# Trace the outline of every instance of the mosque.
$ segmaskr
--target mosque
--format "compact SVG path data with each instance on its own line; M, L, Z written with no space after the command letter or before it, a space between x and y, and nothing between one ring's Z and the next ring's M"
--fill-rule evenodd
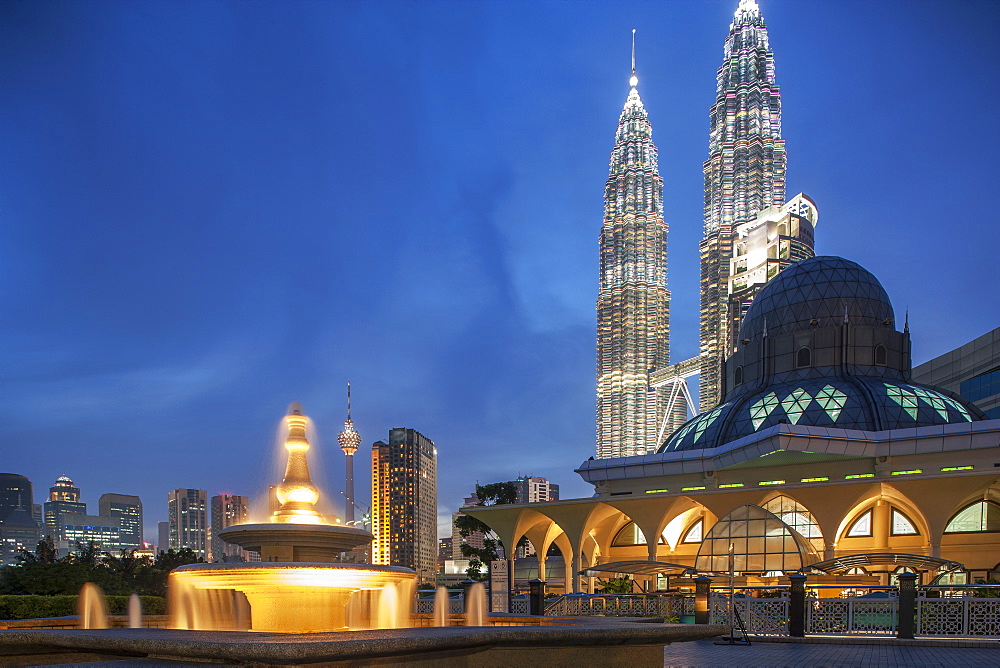
M860 265L840 257L819 256L793 264L765 285L748 310L739 330L738 343L721 370L723 402L677 428L654 454L583 461L576 472L595 487L594 497L553 502L463 509L487 523L508 547L526 535L543 561L553 543L565 557L565 576L573 591L593 591L596 577L616 573L630 574L647 591L664 587L663 577L735 572L741 584L788 583L787 574L804 571L812 581L888 585L899 572L918 572L922 582L963 583L1000 576L1000 420L989 420L974 405L946 390L912 382L909 323L899 331L891 302L878 280Z

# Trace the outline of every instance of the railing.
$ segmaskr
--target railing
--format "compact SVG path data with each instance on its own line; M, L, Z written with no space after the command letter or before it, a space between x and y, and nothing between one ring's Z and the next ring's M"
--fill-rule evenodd
M694 615L694 594L664 593L650 593L648 594L570 594L561 596L546 604L544 614L548 616L609 616L678 618Z
M918 590L917 605L917 620L916 635L927 636L1000 638L1000 598L987 598L967 595L975 591L964 587L958 587L945 593L946 597L931 597L936 591L924 589Z
M788 635L788 615L789 600L786 593L777 598L758 598L746 596L737 596L735 600L736 608L746 625L747 633L752 635L767 636ZM714 595L709 598L709 623L729 625L729 596Z
M448 599L449 605L448 614L458 615L464 613L464 602L461 590L450 590ZM416 598L414 611L418 614L433 614L435 597L433 596L425 596Z

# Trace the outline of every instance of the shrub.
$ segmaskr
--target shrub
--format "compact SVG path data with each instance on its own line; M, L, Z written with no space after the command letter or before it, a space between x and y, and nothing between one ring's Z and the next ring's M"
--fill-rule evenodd
M10 620L21 619L31 619L77 615L77 595L57 595L53 596L37 595L0 595L0 619ZM166 598L155 596L140 596L144 615L166 615ZM129 597L125 596L107 596L109 615L127 615Z

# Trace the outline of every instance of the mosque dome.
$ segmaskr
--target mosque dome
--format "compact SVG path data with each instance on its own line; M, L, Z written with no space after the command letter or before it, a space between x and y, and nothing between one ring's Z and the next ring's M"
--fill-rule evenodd
M753 301L740 328L740 346L726 362L727 391L723 403L683 424L658 450L664 452L716 448L782 423L854 430L879 431L966 422L984 418L983 414L969 402L947 391L910 382L909 333L895 331L892 304L877 278L856 263L839 257L819 256L793 264L765 285Z
M837 256L818 256L795 263L780 273L763 287L750 306L740 328L739 339L746 340L761 336L766 328L768 336L843 322L845 315L852 324L874 326L882 326L893 322L893 309L886 292L875 276L856 263Z

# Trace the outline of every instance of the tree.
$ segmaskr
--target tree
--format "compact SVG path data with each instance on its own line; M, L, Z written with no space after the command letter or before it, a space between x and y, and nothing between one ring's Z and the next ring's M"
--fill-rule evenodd
M467 538L475 533L483 533L483 548L475 548L465 543L461 545L462 555L471 559L466 573L473 579L485 579L482 570L483 566L504 556L504 547L490 527L480 520L468 515L460 513L455 520L455 527L459 529L459 535L463 538ZM512 481L487 484L483 486L477 484L475 496L479 500L477 505L486 506L513 504L517 502L517 484ZM527 545L527 539L523 537L519 545Z

